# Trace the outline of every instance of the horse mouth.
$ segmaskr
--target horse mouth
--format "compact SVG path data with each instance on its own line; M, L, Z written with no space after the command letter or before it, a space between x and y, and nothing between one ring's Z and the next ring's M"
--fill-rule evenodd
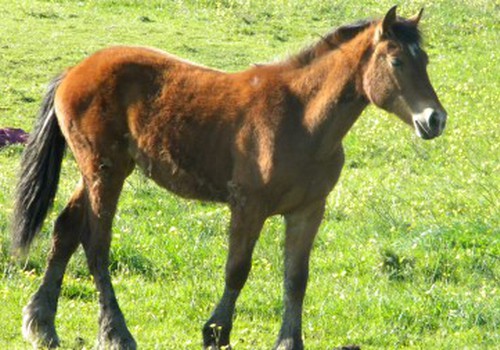
M429 140L434 138L440 135L440 132L439 128L433 130L424 122L414 119L415 130L417 135L421 138L425 140Z

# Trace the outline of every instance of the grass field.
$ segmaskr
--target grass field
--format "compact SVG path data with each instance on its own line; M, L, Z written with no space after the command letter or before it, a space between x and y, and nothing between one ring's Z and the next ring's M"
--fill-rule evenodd
M340 182L329 197L327 212L316 242L311 263L311 276L305 304L304 337L308 349L326 350L338 345L356 343L367 349L500 349L500 126L498 115L500 104L500 7L496 0L428 0L423 21L426 48L431 58L430 77L450 117L445 135L428 143L419 139L397 119L370 106L344 141L348 160ZM31 1L0 0L0 127L20 127L30 131L47 82L57 73L100 48L116 44L137 44L157 47L199 63L230 71L246 69L251 63L282 59L336 26L369 17L380 17L393 5L393 1L333 1L157 0ZM127 181L115 222L112 255L113 282L131 331L142 349L201 349L201 328L222 292L228 210L222 206L183 200L161 190L137 171ZM0 349L29 349L21 336L21 310L41 282L53 222L77 182L78 172L71 155L66 156L55 206L27 260L16 264L10 259L8 226L21 146L0 149ZM239 301L232 339L235 349L270 349L279 329L282 306L282 220L278 217L269 220L256 249L252 273ZM64 282L56 323L64 349L93 348L97 333L98 299L81 250L72 260ZM408 17L417 12L423 1L400 1L400 13Z

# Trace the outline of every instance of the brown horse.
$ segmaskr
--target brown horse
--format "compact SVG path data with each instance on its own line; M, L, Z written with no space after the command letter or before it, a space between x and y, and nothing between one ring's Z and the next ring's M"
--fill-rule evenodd
M394 6L382 20L361 22L339 28L299 54L279 63L256 66L242 72L230 74L190 63L157 50L138 47L113 47L95 53L54 80L50 86L22 161L22 170L17 195L13 228L14 247L25 252L41 226L56 193L62 158L67 144L75 156L82 176L69 202L55 223L52 247L42 285L24 310L23 335L34 344L54 347L59 344L54 322L63 277L69 258L82 243L99 294L100 312L99 344L116 349L136 349L136 343L128 329L115 297L108 269L112 222L124 181L136 165L161 186L182 197L227 203L231 211L231 218L225 287L222 297L203 329L204 349L218 349L229 344L235 303L249 274L253 249L266 218L278 214L284 215L286 222L283 320L275 349L304 349L301 333L302 306L307 282L310 251L324 212L326 198L338 180L344 161L342 139L369 102L393 114L412 126L421 138L430 139L441 135L447 117L429 80L426 70L428 57L421 47L418 25L422 12L410 19L397 18ZM213 324L221 333L214 337Z

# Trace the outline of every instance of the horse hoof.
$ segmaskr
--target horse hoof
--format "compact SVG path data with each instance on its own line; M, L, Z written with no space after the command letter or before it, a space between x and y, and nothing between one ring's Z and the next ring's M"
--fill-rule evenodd
M208 321L203 328L202 332L203 334L203 344L204 342L203 350L231 350L232 348L229 343L230 343L229 339L231 327L231 325L227 326L222 326L218 325L214 322ZM220 345L225 344L227 345Z
M356 345L345 345L347 346L342 346L332 349L335 350L359 350L361 349L360 346Z
M55 348L59 346L59 338L56 332L54 322L53 312L49 311L45 308L38 305L34 299L23 309L23 314L22 333L24 338L28 341L32 343L34 348Z
M213 345L203 346L203 350L232 350L232 347L230 345L222 346Z
M285 338L278 341L273 349L276 350L303 350L304 348L303 342L302 339Z
M97 349L108 350L135 350L137 349L137 345L134 339L122 339L124 338L116 339L109 339L109 338L105 341L102 340L102 339L98 341L98 344Z
M130 333L124 335L120 335L116 332L113 334L100 334L98 341L97 349L114 350L137 350L137 345Z

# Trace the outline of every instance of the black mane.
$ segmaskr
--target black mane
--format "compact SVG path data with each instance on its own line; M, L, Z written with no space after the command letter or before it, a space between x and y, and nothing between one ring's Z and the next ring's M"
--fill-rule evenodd
M336 28L325 36L322 36L320 40L311 46L307 47L297 54L289 58L286 62L300 68L309 65L316 59L331 51L335 50L345 43L349 41L366 29L377 22L373 20L364 20ZM403 18L399 18L392 28L392 32L397 40L407 45L416 44L420 46L422 41L422 37L420 32L415 24Z
M335 29L325 36L321 36L321 39L316 43L304 49L300 52L289 59L288 62L298 67L303 67L308 65L317 58L322 56L326 53L334 50L341 46L344 43L350 40L374 23L374 21L366 20L360 21L351 24L342 26Z

